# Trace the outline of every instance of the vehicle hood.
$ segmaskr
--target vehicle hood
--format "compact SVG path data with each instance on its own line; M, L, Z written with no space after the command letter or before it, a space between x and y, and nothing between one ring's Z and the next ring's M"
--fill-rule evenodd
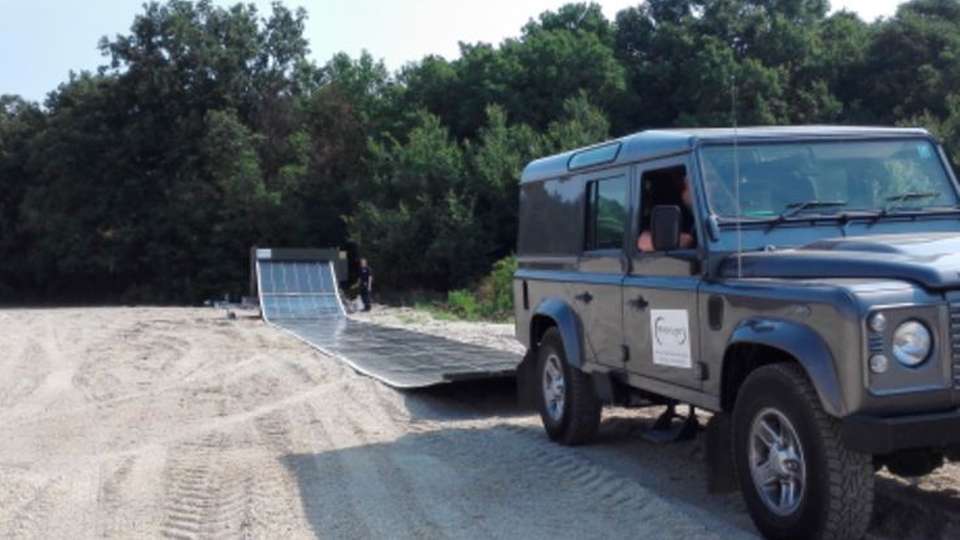
M955 233L912 233L905 234L831 238L817 241L799 248L742 253L742 276L754 278L884 278L908 280L936 290L960 286L960 236ZM736 255L731 255L721 266L721 276L726 277L737 277L738 272Z

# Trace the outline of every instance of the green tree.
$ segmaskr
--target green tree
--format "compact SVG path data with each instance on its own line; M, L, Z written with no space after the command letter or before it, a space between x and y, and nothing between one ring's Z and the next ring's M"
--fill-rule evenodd
M438 116L459 140L474 138L486 121L486 109L493 104L502 107L511 122L523 123L542 131L562 113L563 101L584 92L601 107L607 107L620 100L626 87L623 69L615 57L613 47L614 29L597 4L569 4L554 12L550 11L541 14L538 21L527 24L518 38L505 40L499 47L484 43L460 44L460 58L451 62L433 55L404 68L398 78L405 91L402 100L407 111L422 108Z
M895 17L880 23L867 53L866 71L869 75L858 88L859 94L870 97L864 104L879 119L889 122L929 112L941 119L948 114L947 96L960 86L960 3L956 0L914 0L900 6Z
M50 298L192 301L245 286L242 261L251 245L341 245L352 243L376 263L381 284L439 289L471 286L515 248L519 177L529 160L650 127L730 125L734 89L739 124L852 122L924 125L939 136L956 160L960 147L960 3L956 0L911 0L889 19L868 24L847 11L828 15L827 0L646 0L608 20L596 3L572 3L534 17L515 37L500 44L462 43L459 59L428 56L393 73L367 51L354 58L341 52L319 67L310 61L304 31L306 13L276 3L263 15L251 5L217 6L211 0L147 2L127 32L99 42L108 63L96 73L73 74L39 106L8 95L0 98L0 255L8 262L0 271L0 296L25 289Z
M592 101L603 107L614 103L625 89L624 70L617 61L612 50L596 33L563 29L533 32L521 40L508 40L503 44L501 52L506 58L507 64L513 68L513 75L508 84L508 96L501 102L516 121L528 124L537 129L543 129L559 116L565 100L586 92Z
M621 11L617 18L616 50L618 59L626 66L631 90L622 106L614 132L633 131L641 126L686 125L728 125L731 121L731 99L736 85L738 119L743 124L832 122L841 119L844 109L842 101L836 96L835 85L846 73L840 66L841 54L856 52L850 43L824 45L842 30L857 30L856 24L845 16L826 19L828 3L822 0L652 0L637 7Z
M594 2L588 3L569 3L562 6L555 11L547 11L540 14L537 21L530 21L522 29L524 36L530 36L539 32L566 31L594 34L605 46L612 47L616 35L613 26L603 13L602 6Z
M465 189L465 157L462 149L450 136L437 117L423 111L418 114L418 123L404 143L393 139L383 144L371 141L371 167L373 177L354 214L346 218L351 238L378 269L379 282L389 285L443 290L465 284L485 270L484 261L488 260L490 248L488 233L474 216L475 197Z
M172 0L164 4L148 3L127 34L101 40L101 51L111 59L98 76L81 74L52 94L47 103L47 127L36 137L31 158L35 180L24 198L22 221L36 244L31 264L41 281L95 295L159 301L196 299L236 286L238 275L230 270L252 244L277 238L264 223L239 225L248 219L271 221L259 206L238 208L268 192L272 201L282 196L304 161L305 135L298 135L295 99L322 82L306 60L306 42L302 36L304 12L292 12L276 3L270 16L262 20L254 8L239 4L226 10L207 1L192 2ZM251 186L263 186L263 190L244 193ZM95 286L76 287L81 282Z
M609 137L609 122L604 112L592 104L586 95L582 93L578 96L566 99L562 107L562 116L550 124L545 134L545 147L549 153L561 152L601 142Z
M31 180L24 193L19 216L20 226L30 242L27 259L33 279L42 293L56 297L67 297L74 293L97 295L109 289L113 283L131 280L139 268L134 247L145 238L142 233L143 217L138 211L150 197L150 192L138 181L134 163L129 159L130 147L144 141L127 139L123 127L123 114L115 109L118 84L115 78L85 74L76 76L52 93L46 102L47 116L42 129L32 137L28 164Z
M952 94L946 98L948 114L944 117L940 117L928 111L916 116L899 121L898 125L909 127L922 127L927 129L942 142L955 168L960 167L960 94Z
M18 290L28 289L37 285L29 280L30 268L25 261L29 253L28 246L31 240L22 227L20 208L26 193L32 182L32 172L29 168L31 141L44 127L46 119L41 108L14 95L1 95L0 100L0 254L5 262L0 267L0 300L12 299Z
M467 149L472 192L476 194L476 215L489 234L494 246L494 256L502 257L514 251L517 235L517 219L519 199L519 179L526 164L544 153L544 142L541 136L525 124L508 124L506 112L500 106L490 106L487 110L487 123L479 132L477 144L468 144Z

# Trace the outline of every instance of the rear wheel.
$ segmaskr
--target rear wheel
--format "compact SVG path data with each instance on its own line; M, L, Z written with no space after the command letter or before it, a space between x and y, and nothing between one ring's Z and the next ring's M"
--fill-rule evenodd
M539 410L546 432L550 438L563 444L572 445L582 444L592 439L597 431L601 416L601 406L589 377L581 371L569 364L559 332L554 328L546 330L538 350L538 365Z
M733 441L737 477L752 518L765 537L775 539L856 539L864 536L872 514L874 482L872 456L847 450L840 441L838 421L826 414L812 385L798 365L791 364L775 364L762 367L750 374L738 393L733 419L734 426Z

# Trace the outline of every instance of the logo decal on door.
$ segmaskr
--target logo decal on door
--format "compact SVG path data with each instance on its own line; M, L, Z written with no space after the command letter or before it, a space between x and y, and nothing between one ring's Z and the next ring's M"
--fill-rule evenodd
M651 310L651 336L653 364L682 368L692 368L689 328L688 310Z

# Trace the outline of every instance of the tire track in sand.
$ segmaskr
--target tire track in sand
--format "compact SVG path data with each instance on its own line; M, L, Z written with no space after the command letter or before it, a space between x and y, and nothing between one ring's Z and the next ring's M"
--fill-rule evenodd
M448 426L432 432L426 424L419 425L424 451L464 477L462 481L471 486L464 493L463 504L468 510L493 499L497 505L489 511L500 515L498 519L518 521L518 534L567 537L622 537L625 532L659 538L752 538L748 533L702 515L694 515L676 503L668 501L629 477L606 468L581 455L573 448L559 446L549 440L538 430L521 425L505 424L491 425L480 422L468 422L458 427Z
M263 459L270 461L270 466L261 468L252 476L247 504L247 513L253 534L258 537L277 537L283 535L283 531L277 529L283 525L301 521L294 508L297 494L294 481L288 470L280 466L284 458L292 453L292 423L286 410L276 410L255 419L254 423L259 440L258 447L264 450Z
M290 423L284 411L276 410L252 418L249 422L237 425L230 432L218 431L208 432L197 440L182 442L170 450L164 477L167 485L161 535L177 539L255 537L279 537L284 534L283 527L297 520L291 505L296 499L291 488L292 482L276 458L291 452Z
M218 493L216 487L216 456L222 448L226 437L222 432L211 432L202 437L199 441L184 442L171 450L162 476L166 485L165 510L165 518L162 523L161 534L168 538L190 540L198 538L209 529L215 518Z
M35 489L31 495L17 508L11 512L11 516L1 536L9 538L44 538L44 524L48 521L48 517L52 511L50 501L53 492L57 491L62 477L45 481Z
M429 462L409 469L414 481L412 497L416 496L417 488L430 490L427 496L440 496L440 506L447 506L447 512L459 514L461 523L467 524L471 536L495 536L504 529L500 522L515 522L516 534L575 536L584 534L590 537L620 535L626 530L667 538L722 538L750 537L750 533L674 501L666 500L631 477L594 461L574 448L562 447L548 440L530 417L500 418L494 421L459 403L450 409L431 395L408 393L403 395L406 404L400 405L396 395L383 395L375 391L353 391L358 408L370 415L390 418L405 435L384 450L396 454L419 454ZM559 511L551 501L570 506L568 511ZM425 412L425 417L410 416L410 410ZM431 471L426 480L416 477L424 471ZM611 521L622 520L616 527L609 527ZM437 502L431 501L426 506L432 508ZM555 516L548 520L539 516Z
M132 469L137 458L134 454L123 458L114 472L103 479L103 472L108 463L100 464L101 479L97 497L97 528L99 537L107 537L123 533L121 526L117 521L124 504L122 488Z
M30 338L23 346L18 353L14 356L15 360L11 364L4 372L3 380L0 384L0 409L8 409L19 403L30 396L45 380L49 363L49 357L48 352L38 340Z
M300 480L305 510L314 529L319 535L337 537L454 538L496 537L498 528L490 528L478 518L478 510L458 503L470 486L462 483L435 458L425 455L419 440L408 440L409 418L396 408L396 392L366 378L357 378L344 385L344 399L324 402L325 408L318 411L312 403L304 404L312 431L319 435L315 454L303 457L295 471Z

